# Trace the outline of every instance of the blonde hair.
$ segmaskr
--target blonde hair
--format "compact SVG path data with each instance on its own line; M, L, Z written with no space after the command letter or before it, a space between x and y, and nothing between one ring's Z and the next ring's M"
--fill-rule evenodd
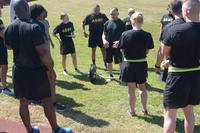
M60 15L60 19L63 20L65 16L69 16L67 14L62 12Z
M143 14L140 12L134 12L136 13L132 14L131 19L130 17L132 24L136 24L137 23L142 24L143 22Z

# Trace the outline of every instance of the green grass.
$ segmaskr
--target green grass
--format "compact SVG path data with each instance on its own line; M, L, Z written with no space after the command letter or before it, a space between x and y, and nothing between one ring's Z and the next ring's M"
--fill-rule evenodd
M126 17L128 7L133 7L144 13L145 20L144 29L152 33L155 44L155 49L150 52L148 59L149 64L148 93L149 94L148 105L150 116L144 117L140 114L141 107L139 103L139 96L137 91L137 105L136 110L139 116L131 120L127 115L126 112L128 108L127 92L127 88L119 85L117 82L112 82L105 85L101 80L97 85L91 84L86 76L81 75L74 73L70 57L67 64L71 76L63 77L61 63L59 52L59 46L57 41L54 37L53 40L56 44L56 48L52 50L52 55L55 62L55 69L57 73L57 86L58 100L67 106L67 110L62 113L57 113L58 121L60 125L67 127L72 127L76 132L87 133L119 133L123 132L128 133L158 133L162 132L163 118L163 113L162 96L164 84L159 82L153 70L156 58L156 54L159 44L158 40L159 32L159 21L163 14L167 12L165 10L168 0L93 0L40 0L37 2L44 5L48 9L49 15L49 19L51 27L51 31L60 22L59 15L62 12L67 12L70 16L71 20L75 25L77 37L74 41L76 45L79 68L86 73L89 69L89 66L91 62L90 56L91 52L89 48L87 48L87 40L82 36L81 25L83 19L85 15L91 12L91 8L94 3L99 3L102 7L102 11L108 15L110 7L118 7L120 11L120 17ZM20 121L18 113L18 100L14 98L3 95L0 95L0 117L4 117L11 120ZM42 112L42 108L38 107L34 107L30 106L32 122L46 125L48 124ZM182 133L183 131L183 114L181 110L178 113L178 122L176 131ZM200 126L200 115L199 106L195 108L196 118L196 124ZM99 49L97 52L97 63L99 67L104 67ZM8 8L4 8L3 13L3 20L8 24ZM12 53L9 51L9 74L11 73L12 61ZM195 133L200 132L200 127L196 126ZM101 70L97 70L103 72L104 75L108 75ZM9 84L11 84L11 79L9 79ZM118 69L117 65L114 69Z

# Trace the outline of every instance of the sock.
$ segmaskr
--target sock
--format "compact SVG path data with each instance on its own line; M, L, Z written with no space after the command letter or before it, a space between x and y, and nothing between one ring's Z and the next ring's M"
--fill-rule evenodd
M97 64L95 62L95 59L93 59L92 62L93 64Z

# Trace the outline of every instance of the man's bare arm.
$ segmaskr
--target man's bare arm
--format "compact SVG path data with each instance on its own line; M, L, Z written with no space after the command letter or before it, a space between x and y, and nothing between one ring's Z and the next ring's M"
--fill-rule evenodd
M40 59L44 65L47 69L48 71L52 71L54 66L54 64L51 56L50 53L48 46L49 45L40 45L35 47L36 51L38 54L40 58Z
M161 53L163 56L163 60L161 64L162 67L167 68L168 68L169 64L169 60L171 49L171 47L169 46L167 46L163 44L161 44Z
M105 48L108 48L109 47L109 43L106 38L106 33L104 31L102 37L103 43Z
M61 41L59 37L54 33L53 32L53 36L57 38L59 42L60 41Z
M82 28L84 37L87 38L89 36L86 31L85 29L85 25L83 24L82 23Z

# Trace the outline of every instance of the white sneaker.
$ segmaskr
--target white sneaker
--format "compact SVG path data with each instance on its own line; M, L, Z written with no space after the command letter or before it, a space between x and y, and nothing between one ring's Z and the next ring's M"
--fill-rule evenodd
M63 73L66 77L68 74L67 70L64 70Z
M114 77L111 75L106 79L106 82L111 82Z

